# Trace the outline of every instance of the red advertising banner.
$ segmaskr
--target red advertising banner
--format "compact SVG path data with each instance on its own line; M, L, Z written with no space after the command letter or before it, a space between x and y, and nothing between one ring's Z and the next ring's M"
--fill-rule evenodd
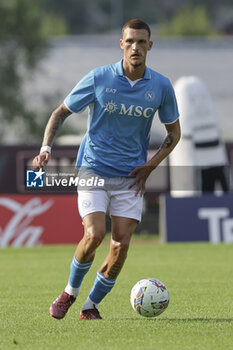
M83 235L83 226L77 208L77 195L38 195L0 195L0 247L12 246L16 247L23 246L29 246L49 244L75 244L79 242Z

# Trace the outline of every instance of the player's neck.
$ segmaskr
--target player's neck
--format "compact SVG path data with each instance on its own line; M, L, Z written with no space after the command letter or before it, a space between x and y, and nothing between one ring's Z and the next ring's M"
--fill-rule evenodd
M131 80L133 81L139 79L143 78L145 71L145 64L143 64L136 66L129 64L127 63L129 62L123 62L123 68L125 76L126 76Z

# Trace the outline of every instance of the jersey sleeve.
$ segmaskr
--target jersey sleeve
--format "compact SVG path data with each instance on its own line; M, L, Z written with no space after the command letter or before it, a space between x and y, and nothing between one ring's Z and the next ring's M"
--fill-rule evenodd
M162 104L159 109L158 112L160 120L163 124L171 124L175 122L178 118L179 117L179 113L178 109L177 102L174 90L169 80L166 86L165 95Z
M85 109L88 105L95 101L95 97L94 76L94 71L90 71L84 78L79 81L66 98L65 97L64 103L66 106L71 112L78 113Z

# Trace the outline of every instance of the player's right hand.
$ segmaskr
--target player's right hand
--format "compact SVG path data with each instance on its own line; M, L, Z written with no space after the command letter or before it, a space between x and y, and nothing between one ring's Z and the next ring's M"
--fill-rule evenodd
M48 162L50 158L50 153L46 151L43 152L35 157L33 160L33 166L34 170L38 170L42 168L43 169L45 165L47 165Z

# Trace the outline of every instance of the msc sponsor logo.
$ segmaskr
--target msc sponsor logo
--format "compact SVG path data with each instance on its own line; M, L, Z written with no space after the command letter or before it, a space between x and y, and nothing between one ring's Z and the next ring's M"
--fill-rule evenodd
M124 115L136 117L140 117L149 118L153 116L154 114L154 109L151 107L143 108L143 106L137 105L139 106L133 105L126 106L125 104L121 103L119 108L117 105L114 101L111 100L105 104L105 111L109 113L110 115L114 113L118 112L119 115Z
M144 110L142 106L140 106L130 105L128 108L124 105L126 104L121 104L121 108L119 114L123 115L127 115L136 117L140 117L142 116L146 118L151 118L149 117L153 116L154 112L153 108L149 107L145 108Z
M106 111L110 114L115 113L118 109L117 104L112 101L110 101L106 103L105 106L105 111Z

